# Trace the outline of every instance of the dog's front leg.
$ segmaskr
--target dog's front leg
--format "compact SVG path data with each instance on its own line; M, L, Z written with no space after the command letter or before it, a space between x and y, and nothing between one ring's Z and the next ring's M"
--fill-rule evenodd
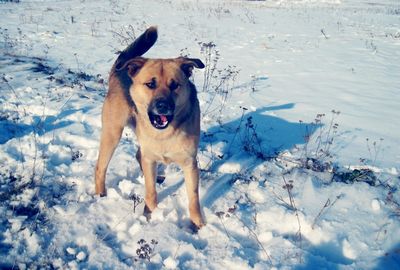
M102 196L106 195L105 180L108 165L115 150L119 142L125 125L129 117L129 112L130 110L125 101L123 96L109 93L104 102L102 113L102 128L99 153L95 171L95 193Z
M105 179L108 165L115 149L120 139L123 130L123 126L114 127L114 126L110 127L109 125L104 125L103 128L100 143L100 148L97 162L95 172L95 193L101 196L106 196Z
M189 203L189 211L191 220L197 228L201 228L204 224L204 223L200 209L199 196L199 171L197 165L197 161L193 160L187 165L183 166L185 181L187 192Z
M145 215L149 214L150 213L156 208L157 204L157 194L155 185L156 173L156 162L152 160L147 159L146 157L141 155L140 158L140 162L142 170L144 175L145 181L145 187L146 191L145 200Z

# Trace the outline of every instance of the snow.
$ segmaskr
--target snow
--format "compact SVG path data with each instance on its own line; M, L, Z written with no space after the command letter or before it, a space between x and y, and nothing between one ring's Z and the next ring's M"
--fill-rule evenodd
M242 0L196 1L191 0L173 1L68 1L29 0L18 3L0 2L0 176L0 269L57 268L62 269L400 269L400 175L399 113L400 57L400 3L396 0L371 1L357 0L298 0L246 1ZM97 158L101 121L101 108L107 89L108 72L118 52L127 46L126 38L137 36L150 25L158 25L159 41L145 56L165 58L188 54L207 62L206 45L213 41L209 65L216 62L216 70L208 90L203 92L205 70L196 72L194 76L202 111L202 132L198 158L201 175L200 191L202 208L207 224L196 233L191 230L183 174L175 164L165 167L165 181L157 186L159 204L149 221L143 215L144 187L144 180L134 156L138 147L132 130L126 129L110 164L107 176L108 197L94 196L94 166ZM228 97L213 93L213 87L221 82L221 74L232 74L219 88L228 92Z
M170 257L166 258L163 262L163 263L167 270L168 269L176 269L178 265L178 263L174 258Z

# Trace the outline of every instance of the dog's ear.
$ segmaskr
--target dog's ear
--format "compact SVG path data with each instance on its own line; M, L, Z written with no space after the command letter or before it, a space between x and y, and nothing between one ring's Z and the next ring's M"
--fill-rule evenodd
M192 73L194 67L201 69L203 69L205 66L201 60L196 58L191 58L182 57L178 58L181 63L180 66L181 69L187 77L189 77L193 74Z
M142 57L138 57L131 59L124 64L123 66L115 70L120 71L125 69L127 70L127 74L132 78L136 75L138 71L142 68L147 61L147 59Z
M155 43L158 37L157 27L155 26L151 26L131 44L123 51L120 54L115 63L115 69L119 70L121 67L125 65L125 63L131 59L136 57L141 56L149 50Z

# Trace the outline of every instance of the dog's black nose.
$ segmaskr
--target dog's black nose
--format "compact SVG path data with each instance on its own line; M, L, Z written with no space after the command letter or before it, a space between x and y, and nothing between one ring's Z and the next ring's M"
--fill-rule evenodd
M163 99L162 99L155 101L155 106L158 113L163 114L167 114L167 113L169 109L169 105L167 101Z
M159 98L154 101L152 106L155 113L162 115L168 115L173 114L175 108L174 103L172 99L166 98L162 97L164 98Z

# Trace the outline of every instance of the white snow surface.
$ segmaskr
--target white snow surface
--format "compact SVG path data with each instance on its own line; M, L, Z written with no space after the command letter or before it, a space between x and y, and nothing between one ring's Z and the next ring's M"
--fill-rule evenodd
M0 1L0 269L360 269L400 269L400 127L400 2L396 0L321 0L227 1L162 0L112 1L73 0L69 1L22 0L18 3ZM159 37L156 45L144 56L166 58L187 55L201 59L211 67L214 62L208 62L204 44L213 42L210 52L217 65L210 87L203 91L205 69L196 71L194 78L202 111L202 132L198 158L201 171L201 203L207 224L196 233L191 231L183 175L178 166L170 165L165 168L166 181L157 185L159 204L148 222L143 215L143 202L136 206L132 197L144 197L144 180L134 156L138 147L133 132L127 127L108 169L107 179L108 195L100 198L94 195L94 168L97 157L101 124L101 108L107 89L108 73L117 53L150 25L158 25ZM223 80L224 74L231 74L219 89L228 92L227 96L213 94L214 86ZM342 176L361 171L361 177Z

